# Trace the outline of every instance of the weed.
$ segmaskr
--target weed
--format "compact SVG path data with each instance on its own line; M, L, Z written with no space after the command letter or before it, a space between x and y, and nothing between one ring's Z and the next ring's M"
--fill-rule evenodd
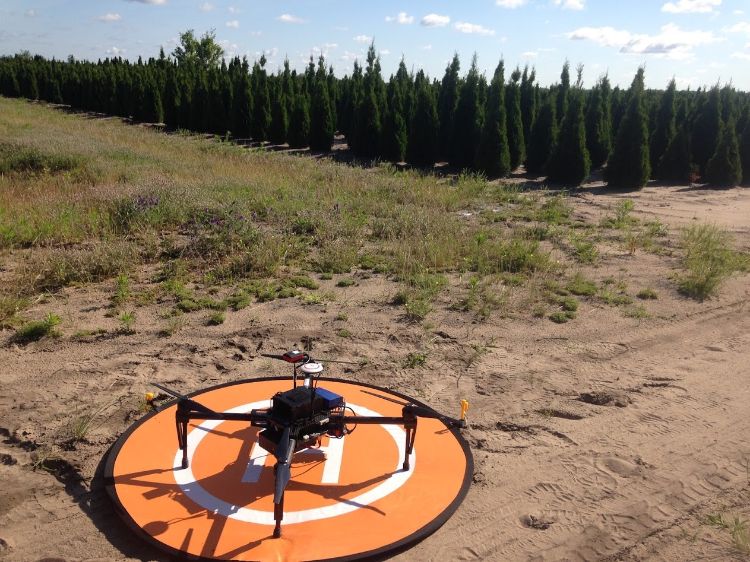
M424 298L418 298L409 299L404 305L406 314L406 319L408 320L417 322L425 319L427 315L431 312L432 308L430 301Z
M347 313L341 312L336 315L335 320L340 321L347 321L348 319L348 315L346 314Z
M602 288L597 295L599 299L609 306L618 306L633 304L633 298L628 295L623 291L614 291L609 288Z
M356 285L356 281L354 279L350 278L341 278L336 284L337 287L350 287Z
M345 338L350 338L352 335L350 331L346 329L342 328L337 331L337 335L340 337Z
M135 333L134 325L135 323L135 312L123 312L118 319L120 323L120 332L124 334L131 334Z
M623 310L623 314L625 317L637 319L644 319L650 316L648 312L645 307L641 304L642 305L628 307Z
M160 330L159 335L166 337L172 336L186 326L187 321L184 317L180 316L169 317L165 326Z
M586 238L582 235L578 233L573 233L570 237L570 242L573 249L573 255L578 262L587 264L594 263L598 259L599 253L597 248L594 242Z
M566 286L567 290L574 295L581 296L593 296L597 291L597 285L592 281L585 279L579 271Z
M227 305L233 310L237 311L245 308L250 305L252 301L252 297L248 293L241 289L226 299Z
M567 203L562 195L557 195L546 200L537 212L536 219L541 222L558 225L568 223L572 210L571 206Z
M634 209L635 206L633 201L625 199L619 202L616 207L614 217L609 217L604 220L604 225L610 228L621 229L631 226L637 222L631 215L631 213Z
M119 274L116 280L115 294L111 297L112 305L116 307L122 306L129 298L131 294L130 289L130 284L128 276L124 274Z
M18 313L28 305L28 300L24 298L0 295L0 329L11 328L19 323Z
M732 249L732 240L729 234L714 225L705 224L691 226L683 232L682 243L685 249L685 255L683 262L686 272L680 276L678 281L680 292L697 300L702 301L716 293L720 285L736 271L747 270L750 259Z
M95 410L91 410L74 418L71 422L68 428L68 431L72 440L76 442L85 441L90 431L96 427L95 422L100 415L113 404L106 404Z
M637 298L644 300L654 300L658 299L658 293L654 289L650 288L644 288L636 294Z
M216 311L209 316L207 320L207 325L211 326L220 325L225 322L226 317L224 312Z
M737 516L732 517L731 519L723 514L708 514L705 519L705 524L721 529L729 531L732 545L737 551L743 554L750 554L750 532L748 529L748 522Z
M406 368L413 368L425 366L427 361L427 353L412 352L407 355L402 364Z
M56 314L48 313L44 320L38 321L32 321L25 324L18 329L13 338L15 342L23 344L39 340L45 337L59 337L59 332L55 329L61 322L61 318Z
M561 311L557 311L549 314L549 319L554 322L559 324L568 322L571 318L571 314Z
M325 292L314 292L303 294L299 296L300 301L305 305L315 305L324 304L331 301L335 300L335 297L332 293L323 291Z

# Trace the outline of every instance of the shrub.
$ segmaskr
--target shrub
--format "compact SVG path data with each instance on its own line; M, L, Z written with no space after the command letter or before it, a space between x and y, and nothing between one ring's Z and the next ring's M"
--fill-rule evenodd
M44 320L28 322L18 329L13 339L15 342L23 344L39 340L45 337L56 337L60 335L56 328L62 320L57 314L48 313Z

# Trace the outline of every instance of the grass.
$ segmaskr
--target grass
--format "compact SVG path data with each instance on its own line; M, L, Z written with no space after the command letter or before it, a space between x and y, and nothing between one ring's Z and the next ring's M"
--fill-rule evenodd
M56 314L48 313L44 320L27 322L18 329L15 334L13 340L18 343L24 344L39 340L46 337L58 337L59 333L56 328L61 322L61 318Z
M407 355L402 364L406 368L413 368L422 367L426 365L427 361L427 354L419 352L412 352Z
M731 517L721 513L716 514L709 514L705 519L704 523L718 529L729 531L731 544L734 549L741 554L750 555L750 532L747 521L736 515Z
M697 300L702 301L716 294L721 284L737 271L747 271L750 267L750 261L747 256L737 252L733 249L731 236L726 232L711 224L698 224L689 227L683 231L681 243L685 251L683 261L684 273L680 274L678 278L679 290L684 294Z
M640 299L643 300L654 300L658 299L658 293L654 289L650 288L645 288L641 290L635 295Z
M207 325L212 326L220 325L224 323L226 319L226 316L224 312L217 311L213 313L208 317L207 321Z
M131 296L130 284L128 276L124 274L121 274L117 276L115 292L111 299L113 307L121 307Z
M596 283L587 279L579 272L572 278L566 286L567 290L572 294L578 296L591 296L595 295L598 289Z

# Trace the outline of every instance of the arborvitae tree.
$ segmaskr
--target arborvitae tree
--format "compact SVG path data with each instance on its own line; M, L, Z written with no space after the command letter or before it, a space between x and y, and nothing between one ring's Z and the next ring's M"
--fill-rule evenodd
M269 93L267 76L265 68L266 58L262 55L260 59L253 67L252 80L253 92L252 131L253 140L257 142L268 140L271 121L271 102Z
M295 87L295 78L291 72L288 59L285 59L281 76L281 95L283 96L284 106L283 112L286 113L288 123L287 130L285 133L285 138L288 138L288 132L289 120L291 120L294 107Z
M168 128L175 129L179 128L178 119L178 114L180 102L180 92L177 87L176 76L176 71L174 66L170 65L167 69L165 82L164 93L162 100L162 104L164 113L164 121Z
M504 96L504 61L501 59L495 71L489 88L485 110L485 116L476 158L476 167L490 177L500 177L505 176L511 171L506 121L506 110Z
M407 134L407 125L404 104L404 95L400 84L396 79L391 79L388 85L388 98L387 111L382 134L383 143L382 152L385 158L397 162L403 161L405 157L408 137Z
M626 100L626 92L622 90L617 86L612 91L610 108L611 108L611 126L612 142L617 134L623 116L624 116L627 105Z
M688 184L691 179L691 158L689 134L687 124L683 122L676 133L672 138L660 160L657 167L656 176L661 181L678 184Z
M675 101L676 83L673 77L668 86L667 90L663 93L656 118L655 127L651 136L650 147L650 161L652 170L656 171L660 160L676 133L675 118Z
M309 101L304 90L296 94L294 101L294 106L291 123L288 131L289 145L293 148L302 148L309 145L310 131L310 120Z
M614 147L605 172L605 178L611 187L629 189L639 189L646 185L650 176L650 166L647 119L643 98L644 86L644 68L640 67L632 83L628 96L628 108L621 121Z
M452 155L450 161L451 165L460 168L468 168L474 165L481 129L481 115L479 103L479 76L477 65L476 55L474 55L471 67L462 85L456 109L453 130L453 136Z
M561 72L561 83L557 90L557 105L556 109L558 121L561 122L564 118L568 103L568 95L570 88L570 80L569 63L566 59Z
M272 96L271 125L269 133L269 139L271 143L279 145L287 142L289 125L289 116L287 112L287 103L286 96L283 90L283 85L280 80L275 80L272 86L273 92Z
M537 113L537 88L534 84L536 77L535 69L532 68L530 74L526 65L522 73L520 99L525 145L525 152L528 152L533 124Z
M423 73L420 69L415 83L416 97L413 115L409 130L409 137L407 153L408 162L416 166L432 166L437 159L438 149L438 134L439 130L438 117L435 99L428 82L425 78Z
M736 135L734 122L730 115L730 120L726 123L722 124L719 141L714 154L707 164L706 169L706 180L712 185L729 187L738 185L741 181L743 176L742 167L738 143Z
M691 147L693 152L692 159L698 165L701 175L705 174L708 161L713 155L717 146L721 129L721 106L720 91L718 85L713 87L706 96L705 92L699 99L699 104L696 108L696 113L693 119L692 140Z
M579 186L588 178L590 170L590 159L586 145L585 125L583 108L584 104L582 86L582 67L579 67L576 87L569 93L568 106L562 125L556 149L548 167L548 179L554 182Z
M252 133L252 123L251 110L253 105L252 88L248 60L243 58L242 62L237 65L233 82L234 93L233 98L231 131L236 138L245 139L249 138Z
M556 151L558 134L556 112L556 97L548 94L535 121L532 131L526 165L527 172L533 174L542 174L546 173L548 163L551 157Z
M455 113L458 101L459 85L459 77L460 63L457 52L455 53L451 62L447 67L443 78L441 84L438 100L438 111L440 127L439 138L439 159L446 160L451 157L453 144L453 129Z
M377 158L382 130L382 113L379 98L378 85L382 80L378 58L373 44L371 44L368 51L367 60L368 65L362 81L362 97L358 102L353 115L351 147L353 152L358 156L366 158Z
M519 85L519 80L522 75L518 67L511 73L511 82L508 86L505 95L507 122L507 140L509 149L511 170L518 168L525 159L525 150L524 129L521 108L521 93Z
M587 146L590 155L592 167L597 168L601 167L606 161L609 155L611 148L611 139L609 131L608 114L608 108L604 96L604 87L603 83L606 77L603 77L595 86L589 96L585 119L586 123L586 134Z
M155 81L150 75L146 80L144 86L144 95L143 120L148 123L161 123L163 120L163 111L160 92L159 91Z
M333 141L335 130L333 115L328 89L328 84L326 75L324 58L321 56L319 60L319 64L315 79L313 94L311 101L311 115L310 146L311 150L325 152L330 151Z
M750 185L750 119L747 119L740 140L739 148L742 167L742 181L743 185Z

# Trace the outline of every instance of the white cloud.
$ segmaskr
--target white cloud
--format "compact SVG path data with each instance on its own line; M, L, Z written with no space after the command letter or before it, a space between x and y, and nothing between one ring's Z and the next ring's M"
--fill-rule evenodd
M427 44L420 47L421 50L425 50L428 51L433 49L432 44Z
M287 23L298 24L305 23L305 20L296 16L289 14L281 14L277 19L282 22Z
M731 26L723 30L731 33L743 33L750 34L750 22L739 22Z
M240 9L234 6L229 6L228 9L229 13L234 14L238 14L240 13Z
M731 12L735 15L744 15L745 11L740 9L736 9Z
M405 24L412 24L414 21L414 16L409 15L405 12L400 12L395 16L386 16L385 19L386 22L393 22L404 25Z
M213 4L209 2L204 2L204 3L200 5L199 9L204 12L208 12L214 10L215 8L214 4Z
M525 58L534 58L538 57L538 52L534 51L526 51L522 53L521 52L521 56Z
M496 0L496 5L504 8L513 9L520 7L526 4L529 0Z
M353 36L353 40L360 43L371 43L373 39L371 36L363 35L365 34L361 34L354 37Z
M611 27L583 27L566 34L569 39L576 40L589 40L603 46L619 48L620 53L639 54L650 54L679 60L693 57L693 47L723 41L711 32L698 30L692 31L682 30L677 25L669 23L661 27L660 33L655 35L639 34L633 34L625 30L618 30Z
M378 54L382 56L387 56L391 54L391 51L387 49L382 49L384 50L380 50Z
M662 6L661 11L669 13L708 13L713 12L714 8L720 6L723 0L678 0L675 2L667 2Z
M32 17L32 18L37 16L37 12L33 9L29 9L23 14L27 17Z
M328 50L330 49L334 49L338 48L338 44L336 43L325 43L324 45L324 49Z
M121 15L117 13L107 13L105 14L97 17L97 20L104 22L113 22L121 20Z
M157 5L165 5L167 0L126 0L130 2L135 2L144 4Z
M358 59L360 55L357 53L352 52L347 50L345 50L344 54L341 55L340 58L343 61L347 62L351 62Z
M231 20L226 22L226 27L237 29L240 27L240 22L237 20Z
M746 60L750 61L750 53L746 53L737 51L738 52L733 52L730 56L733 58L739 59Z
M450 22L450 17L433 13L425 15L420 22L422 26L431 27L443 27L447 26Z
M477 24L473 24L465 22L455 22L454 28L458 31L468 34L474 34L486 36L491 36L495 34L495 30L489 29Z
M553 0L554 5L562 7L563 9L572 10L583 10L585 7L585 0Z
M125 53L126 49L114 46L106 50L106 54L117 56L118 56Z

